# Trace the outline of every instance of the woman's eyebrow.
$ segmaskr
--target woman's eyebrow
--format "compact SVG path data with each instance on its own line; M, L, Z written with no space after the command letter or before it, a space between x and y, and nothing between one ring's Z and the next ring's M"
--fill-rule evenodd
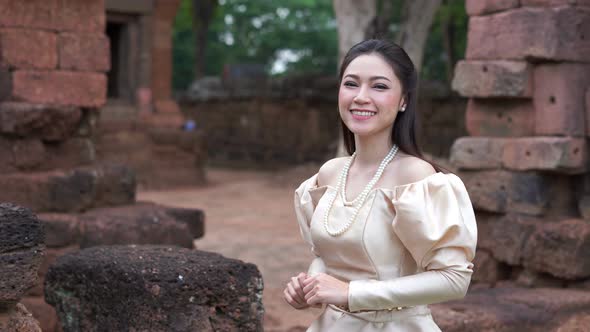
M386 77L382 76L374 76L370 77L371 82L372 81L380 79L383 79L391 82L391 80ZM348 74L344 76L344 78L349 77L353 78L354 79L358 80L360 79L358 75L352 74Z

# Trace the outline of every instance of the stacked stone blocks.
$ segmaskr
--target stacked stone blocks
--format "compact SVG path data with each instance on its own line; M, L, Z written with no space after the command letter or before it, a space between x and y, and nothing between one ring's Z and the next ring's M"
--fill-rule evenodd
M590 245L589 199L588 172L588 140L590 109L590 1L562 1L520 0L494 1L466 0L466 8L470 17L466 58L456 66L453 89L469 99L466 115L466 125L469 136L456 140L451 150L451 160L464 179L479 217L480 234L477 264L481 270L476 272L474 280L493 285L511 281L524 286L584 286L590 278L590 265L586 264Z
M38 213L40 222L47 228L44 253L37 255L33 264L20 258L9 261L9 274L3 274L22 290L18 306L9 308L14 315L26 316L25 305L39 321L43 331L51 332L60 329L55 310L45 302L43 294L43 281L50 265L60 256L89 246L123 244L162 244L193 248L193 239L203 236L204 215L200 210L175 209L149 204L135 203L136 179L134 171L126 166L97 160L94 138L99 110L106 102L107 81L106 74L110 67L109 41L105 33L105 0L64 0L22 1L0 0L0 156L0 202L7 202L26 207ZM3 315L0 319L0 327L8 326L8 331L15 331L15 323L2 321ZM0 296L10 295L12 291L4 289L1 284ZM0 251L3 260L9 254ZM10 222L21 222L18 217Z

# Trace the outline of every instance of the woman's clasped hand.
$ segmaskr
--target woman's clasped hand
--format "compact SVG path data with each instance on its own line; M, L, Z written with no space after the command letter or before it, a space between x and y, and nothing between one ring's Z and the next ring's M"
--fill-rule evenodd
M307 274L302 272L296 276L291 278L284 291L284 297L287 303L296 309L305 309L311 307L320 307L324 304L331 304L339 306L348 306L348 283L344 282L325 273L319 273L313 276Z

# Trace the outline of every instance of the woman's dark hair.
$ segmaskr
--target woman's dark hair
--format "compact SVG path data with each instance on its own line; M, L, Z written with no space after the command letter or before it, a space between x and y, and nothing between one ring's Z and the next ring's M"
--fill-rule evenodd
M339 76L339 83L341 83L345 70L352 61L359 56L370 54L378 54L391 66L402 87L402 96L404 96L406 107L404 112L398 112L393 125L391 138L393 143L397 144L400 150L407 154L424 159L418 144L416 132L417 130L417 117L416 112L418 79L416 70L410 58L402 48L394 43L383 40L374 39L370 39L361 42L353 46L346 54L341 65ZM355 150L354 134L348 129L341 119L344 142L348 153L352 154Z

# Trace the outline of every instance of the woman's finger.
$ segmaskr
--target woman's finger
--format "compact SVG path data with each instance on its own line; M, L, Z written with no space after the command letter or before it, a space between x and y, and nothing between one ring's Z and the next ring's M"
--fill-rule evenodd
M305 301L307 301L317 293L317 287L315 287L311 288L308 292L307 291L305 297Z
M293 287L299 296L300 299L304 299L305 295L303 288L299 282L299 281L298 277L293 277L292 280L291 285L292 283Z
M297 302L301 304L305 303L305 301L304 297L301 297L295 290L292 284L290 282L287 286L288 291L292 298Z
M303 287L303 291L306 295L307 294L315 287L317 283L315 282L311 282L309 283Z

